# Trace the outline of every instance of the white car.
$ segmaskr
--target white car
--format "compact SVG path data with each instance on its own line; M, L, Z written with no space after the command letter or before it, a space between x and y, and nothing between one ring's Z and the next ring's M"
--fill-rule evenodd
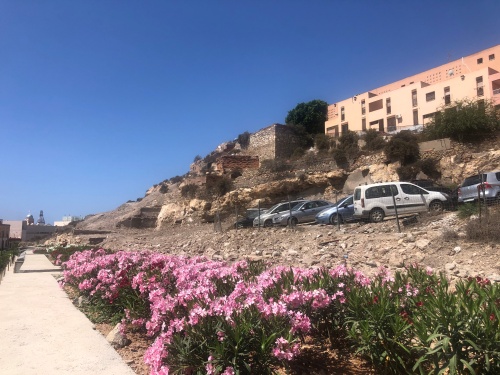
M404 215L429 211L442 211L444 206L447 201L447 197L440 192L428 191L414 184L403 182L386 182L359 186L354 189L354 218L363 219L368 219L373 222L381 222L387 216L391 216L396 215L396 209L398 215Z

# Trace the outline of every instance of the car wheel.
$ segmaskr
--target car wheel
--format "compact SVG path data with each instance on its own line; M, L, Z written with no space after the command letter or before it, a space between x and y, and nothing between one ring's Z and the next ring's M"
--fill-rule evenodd
M442 202L437 200L433 200L429 205L429 210L432 212L439 212L443 211L444 206Z
M337 224L337 219L337 214L332 214L329 219L330 224L335 225ZM342 217L340 214L338 217L339 217L340 223L342 223L344 222Z
M289 224L292 226L296 226L298 223L298 219L294 217L293 217L289 219Z
M370 221L376 223L383 221L385 214L383 210L379 208L374 208L370 213Z
M264 227L271 227L272 225L272 220L265 220L264 225Z

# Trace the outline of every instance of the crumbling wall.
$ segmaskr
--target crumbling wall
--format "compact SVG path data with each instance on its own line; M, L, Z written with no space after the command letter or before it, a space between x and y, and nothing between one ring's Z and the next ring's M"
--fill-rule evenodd
M258 169L260 165L258 156L242 155L227 155L219 158L216 165L216 170L221 171L231 170L232 171L237 170Z

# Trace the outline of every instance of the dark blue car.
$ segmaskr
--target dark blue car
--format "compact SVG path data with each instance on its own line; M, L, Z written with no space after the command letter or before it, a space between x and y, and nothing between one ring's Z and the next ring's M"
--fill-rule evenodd
M354 213L353 196L351 195L338 201L334 206L324 210L317 214L315 218L316 223L321 224L337 224L337 217L339 218L341 223L354 220L353 215ZM336 214L338 210L338 215Z

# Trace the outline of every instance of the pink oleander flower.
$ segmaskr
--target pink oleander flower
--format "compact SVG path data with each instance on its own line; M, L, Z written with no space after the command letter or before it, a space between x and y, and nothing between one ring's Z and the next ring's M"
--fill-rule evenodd
M291 328L291 332L294 333L300 332L301 333L306 333L310 331L311 327L311 323L310 318L306 315L300 312L294 312L290 313L290 318L292 327Z
M218 331L217 333L218 341L222 342L223 340L224 342L225 335L226 334L222 331Z
M214 357L210 356L208 358L208 362L205 367L206 371L207 371L207 375L216 375L216 367L212 364L213 358Z
M233 367L226 367L226 369L224 371L221 375L235 375L235 372Z
M272 355L279 359L284 360L290 361L300 353L300 344L296 343L292 345L287 340L281 337L275 341L276 346L272 350Z

